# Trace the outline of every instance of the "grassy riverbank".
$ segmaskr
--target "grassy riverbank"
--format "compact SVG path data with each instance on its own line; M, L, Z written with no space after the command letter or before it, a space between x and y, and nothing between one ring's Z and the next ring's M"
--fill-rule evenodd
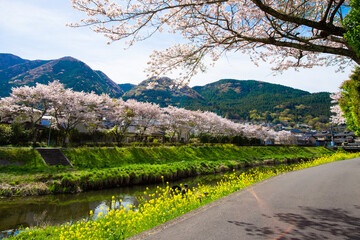
M163 223L183 214L248 186L276 175L291 171L297 170L335 161L352 158L359 157L360 153L337 153L330 156L325 156L311 161L305 162L295 165L281 165L268 168L260 168L243 173L239 175L235 173L226 175L217 185L213 186L206 185L191 189L185 199L180 195L170 198L168 196L169 186L162 188L159 187L155 192L144 192L143 198L139 199L141 203L137 210L130 206L122 206L120 200L120 207L116 207L117 199L113 198L111 206L106 213L100 212L96 220L92 220L92 215L88 218L78 222L70 223L60 226L50 226L42 228L27 229L14 238L19 239L124 239ZM209 194L204 195L205 192Z
M88 168L88 166L100 168L109 167L117 167L129 164L163 164L177 162L185 162L197 160L215 161L224 160L240 160L243 162L250 162L259 161L267 159L276 159L305 158L317 156L331 152L324 148L302 147L238 147L231 145L217 145L215 146L210 146L194 147L190 146L174 147L161 147L139 148L102 148L88 149L84 148L64 149L63 151L72 163L79 168Z
M16 165L0 166L0 196L19 196L78 192L90 190L157 182L179 179L200 174L206 174L227 171L253 165L261 164L265 162L280 162L292 159L309 159L333 153L325 148L301 147L239 147L231 145L218 145L214 146L191 147L193 146L173 147L131 148L71 148L62 150L72 163L74 167L49 167L44 164L36 150L28 148L18 149L0 149L0 161L6 161L10 163L16 163Z

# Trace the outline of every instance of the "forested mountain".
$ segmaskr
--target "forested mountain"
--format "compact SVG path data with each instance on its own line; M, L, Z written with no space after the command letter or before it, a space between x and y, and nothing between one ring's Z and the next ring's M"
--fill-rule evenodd
M125 93L129 91L137 85L129 83L125 83L123 84L118 84L119 86L124 92Z
M153 77L149 79L142 82L124 94L123 99L135 99L139 101L144 101L158 103L162 107L170 105L181 107L181 106L190 105L203 99L201 95L189 87L187 86L181 86L177 85L174 81L169 78L165 77Z
M72 57L64 57L59 59L47 61L41 60L30 61L22 59L13 55L5 54L0 54L0 61L2 69L0 72L0 97L8 96L12 87L16 87L26 85L32 86L38 83L46 84L55 80L58 80L65 85L66 88L71 88L76 91L94 92L98 94L107 93L113 97L121 97L123 93L122 89L102 72L93 70L86 64Z
M230 79L226 79L213 83L203 86L199 86L192 88L206 99L207 103L206 110L214 111L229 118L236 119L263 120L271 121L277 118L284 120L289 117L296 121L302 120L305 116L328 118L330 114L329 110L330 104L330 100L329 93L324 92L311 94L311 93L277 84L272 84L264 82L252 80L241 81Z
M26 62L27 60L21 58L12 54L8 54L2 53L4 54L0 54L0 70L2 70L15 65Z

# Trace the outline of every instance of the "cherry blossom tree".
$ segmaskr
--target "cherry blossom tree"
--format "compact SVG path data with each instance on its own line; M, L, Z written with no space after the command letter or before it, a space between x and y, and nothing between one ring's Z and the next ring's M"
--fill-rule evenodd
M74 8L87 14L87 18L70 26L91 26L94 31L103 34L112 41L126 39L129 46L135 43L151 37L156 33L166 30L170 33L181 35L186 43L173 45L162 51L154 51L149 62L149 71L151 75L157 75L180 68L185 73L183 79L188 79L199 70L203 71L206 66L204 62L205 56L209 56L214 62L218 60L220 56L228 52L237 51L243 54L249 54L256 64L259 60L268 61L274 65L274 70L281 71L291 68L310 68L314 66L325 66L334 65L341 69L352 63L360 64L360 58L343 36L348 30L348 25L342 25L342 21L350 9L349 0L294 0L290 1L270 0L195 0L175 0L171 1L155 0L118 1L104 0L71 0Z
M330 122L333 124L338 125L345 124L346 122L346 120L340 107L338 103L342 96L341 97L341 92L335 92L337 93L330 94L331 102L331 103L336 104L330 107L330 112L334 114L330 117Z
M128 102L127 103L132 105L133 107L135 118L135 123L139 136L139 138L143 141L145 141L145 135L147 132L147 130L154 130L154 126L159 123L158 122L162 112L161 109L158 104L151 103L145 102L137 102L136 100L130 99L126 101Z
M12 88L12 92L9 97L1 99L0 104L0 114L3 120L11 122L29 122L32 135L33 145L36 141L37 137L37 128L36 126L40 124L42 117L49 113L49 111L52 107L52 102L50 98L54 95L57 89L63 89L63 84L59 83L59 81L55 81L46 85L37 83L37 85L32 87L26 86L16 88Z
M85 127L91 125L95 125L102 120L100 115L98 113L98 108L101 103L103 99L102 99L97 95L93 93L76 92L71 89L59 89L56 93L51 96L52 106L50 113L51 116L53 116L55 123L53 126L57 128L63 135L63 144L65 144L68 137L71 131L80 126L81 124Z
M198 111L192 113L195 115L195 122L194 131L197 135L202 136L207 136L215 138L219 141L225 136L230 137L236 136L238 135L242 135L246 136L248 130L245 126L241 124L235 123L212 112L204 111L206 112Z
M108 132L115 137L116 140L118 144L120 144L124 141L126 133L131 125L134 124L135 120L135 109L137 105L137 102L132 100L131 101L129 100L126 102L121 99L117 99L113 101L113 106L107 112L106 117L107 121L114 125Z
M232 136L232 122L229 120L221 117L213 113L212 113L209 119L210 121L208 124L212 125L210 132L209 131L210 135L216 138L218 142L221 142L221 139L225 136ZM207 113L208 116L211 114Z
M179 108L171 106L167 106L169 107L163 108L163 114L161 118L161 122L160 124L162 125L163 129L169 136L171 141L174 140L175 136L177 136L178 143L183 135L187 135L187 139L195 125L195 116L193 111L187 110L183 108Z
M89 93L85 94L87 99L86 100L86 101L88 105L88 111L92 112L94 117L91 121L86 121L83 126L87 128L85 129L93 136L96 136L98 132L102 132L106 127L107 122L106 121L106 116L107 118L109 112L114 110L113 109L114 105L114 101L108 94L104 94L98 95L92 92L93 93ZM95 137L96 141L99 140Z
M276 132L273 130L272 129L275 141L279 143L280 144L291 144L295 141L294 137L291 133L291 132L283 130L281 131Z
M100 96L93 93L76 92L70 89L65 89L63 84L58 81L54 81L46 85L42 84L38 84L34 87L25 86L12 89L11 96L0 100L0 111L2 119L10 122L14 121L21 122L29 122L32 130L33 142L36 143L37 131L36 125L40 124L42 118L46 115L53 117L54 124L50 126L60 130L63 134L65 140L73 129L81 124L89 130L99 128L103 122L102 119L105 110L109 108L109 103L111 103L111 98L104 94Z
M215 129L217 125L216 124L216 120L217 120L219 116L216 114L212 112L204 111L206 112L198 111L195 113L196 119L196 125L195 130L198 136L206 135L211 135L216 131Z

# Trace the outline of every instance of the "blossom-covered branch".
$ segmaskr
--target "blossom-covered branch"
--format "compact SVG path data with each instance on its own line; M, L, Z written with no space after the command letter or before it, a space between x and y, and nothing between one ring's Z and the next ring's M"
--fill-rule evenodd
M177 44L162 51L156 50L151 57L148 70L150 75L156 75L176 69L183 70L182 79L187 79L197 72L205 70L204 57L209 56L215 63L223 53L233 51L238 51L243 54L249 54L252 60L257 64L259 60L268 61L273 64L275 70L281 71L292 68L335 65L341 69L352 63L360 64L360 59L346 41L343 36L347 29L340 24L350 8L348 0L308 0L302 1L256 0L172 0L168 1L158 0L115 1L105 0L71 0L74 8L87 14L87 18L70 26L91 26L95 32L102 33L112 41L127 39L129 47L136 42L144 40L163 30L180 35L185 39L186 44Z

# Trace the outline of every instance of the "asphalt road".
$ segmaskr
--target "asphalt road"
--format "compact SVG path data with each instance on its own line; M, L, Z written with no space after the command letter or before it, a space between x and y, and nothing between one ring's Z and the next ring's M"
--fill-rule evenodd
M141 234L135 236L130 239L165 240L213 240L256 239L272 239L291 240L304 239L309 240L332 239L349 239L353 240L360 239L360 158L326 164L277 176L235 193Z

